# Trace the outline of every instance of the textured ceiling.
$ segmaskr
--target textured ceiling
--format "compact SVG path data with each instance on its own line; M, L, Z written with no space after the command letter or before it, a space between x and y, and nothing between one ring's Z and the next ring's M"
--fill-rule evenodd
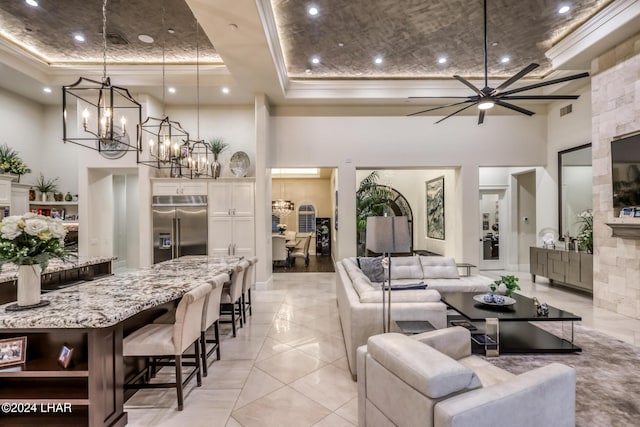
M102 13L102 0L38 0L39 8L28 7L23 0L1 0L0 5L0 37L26 51L42 61L54 65L103 63ZM125 39L125 44L107 43L107 63L135 64L140 63L162 63L163 42L165 46L165 62L169 64L194 64L196 59L196 25L194 16L184 0L109 0L107 6L107 36ZM200 29L199 44L200 62L209 64L222 62L211 43ZM148 34L156 40L153 44L142 43L138 38L138 34ZM77 32L85 34L86 42L82 43L74 41L73 36ZM173 35L168 32L169 28L174 29Z
M483 77L483 0L271 0L290 78L449 78L456 73L468 78ZM566 2L558 0L488 0L488 53L489 75L498 78L510 76L534 61L542 65L527 77L541 77L551 72L550 63L543 53L612 1L610 0L571 0L571 11L563 16L556 12ZM313 18L306 13L310 3L318 7L319 14ZM373 64L373 58L378 55L385 59L381 65ZM444 66L437 63L439 56L446 56L449 60ZM512 60L507 64L500 63L500 58L506 55ZM318 55L321 64L311 64L311 57Z

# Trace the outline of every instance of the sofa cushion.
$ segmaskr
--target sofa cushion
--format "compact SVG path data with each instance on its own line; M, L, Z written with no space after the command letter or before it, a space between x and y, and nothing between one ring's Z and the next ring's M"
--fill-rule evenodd
M358 257L357 262L358 266L367 277L373 282L382 282L385 278L385 271L383 267L382 262L383 256L377 257Z
M459 273L456 264L455 259L451 257L429 256L420 256L419 258L425 279L437 278L446 279L455 279L459 278Z
M423 274L422 267L419 260L419 257L415 256L408 257L393 257L391 261L391 279L416 279L420 282L423 278Z
M461 292L470 292L485 293L490 291L489 285L493 282L490 278L479 275L473 275L457 278L459 279L430 279L426 281L431 289L437 289L440 293Z
M371 356L388 370L420 392L433 399L441 398L450 394L481 387L481 383L475 373L453 359L425 344L398 333L388 333L373 336L368 339L368 351Z

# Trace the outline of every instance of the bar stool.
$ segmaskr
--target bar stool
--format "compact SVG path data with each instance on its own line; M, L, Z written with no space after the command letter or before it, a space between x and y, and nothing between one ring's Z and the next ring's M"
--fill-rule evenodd
M240 327L243 327L242 308L242 291L244 276L244 274L249 265L249 261L242 260L236 267L232 273L229 285L225 285L222 292L220 308L220 314L231 314L231 321L226 321L220 320L221 323L232 323L233 338L237 336L237 328L236 324L239 320Z
M178 410L183 410L183 388L196 374L197 386L201 386L201 376L200 357L195 357L196 362L194 370L182 382L182 355L193 343L195 350L195 355L199 354L199 342L203 311L206 300L212 289L211 284L205 283L186 293L178 304L175 314L175 322L171 324L148 324L128 335L123 341L123 356L150 357L154 359L166 357L174 358L175 366L175 383L151 383L133 384L148 372L149 366L125 385L125 389L140 388L176 388L178 406Z
M250 264L245 273L243 282L242 305L243 313L242 311L243 320L246 324L246 309L248 308L250 317L252 315L251 298L251 287L255 286L254 273L255 269L255 265L258 261L258 257L252 257L247 259Z
M202 373L204 377L208 376L208 367L207 360L215 350L217 360L220 360L220 337L219 330L220 304L222 291L225 283L230 280L230 275L223 273L215 276L211 281L212 289L203 308L200 338L201 354L197 357L201 357L202 369ZM175 311L170 311L154 320L154 323L174 323L175 319ZM213 325L214 339L206 339L206 333ZM192 366L194 363L184 363L185 366ZM207 344L214 344L208 351ZM190 357L193 355L185 355L184 357Z

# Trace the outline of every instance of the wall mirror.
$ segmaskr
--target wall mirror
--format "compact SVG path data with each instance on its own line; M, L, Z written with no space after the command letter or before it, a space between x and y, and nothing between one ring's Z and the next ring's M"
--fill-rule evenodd
M568 235L575 238L579 231L580 226L577 215L587 209L592 209L592 149L591 143L558 152L558 190L559 201L558 205L559 215L559 232L561 238Z

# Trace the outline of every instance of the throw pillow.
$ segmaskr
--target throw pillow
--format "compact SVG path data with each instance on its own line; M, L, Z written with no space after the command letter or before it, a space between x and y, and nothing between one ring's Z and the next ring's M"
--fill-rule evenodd
M382 256L377 257L358 257L357 260L358 266L371 282L380 282L384 281L385 277L385 273L384 269L382 265Z
M404 284L393 284L392 282L391 289L392 291L401 290L422 290L427 288L427 284L423 282L418 282L420 283Z

